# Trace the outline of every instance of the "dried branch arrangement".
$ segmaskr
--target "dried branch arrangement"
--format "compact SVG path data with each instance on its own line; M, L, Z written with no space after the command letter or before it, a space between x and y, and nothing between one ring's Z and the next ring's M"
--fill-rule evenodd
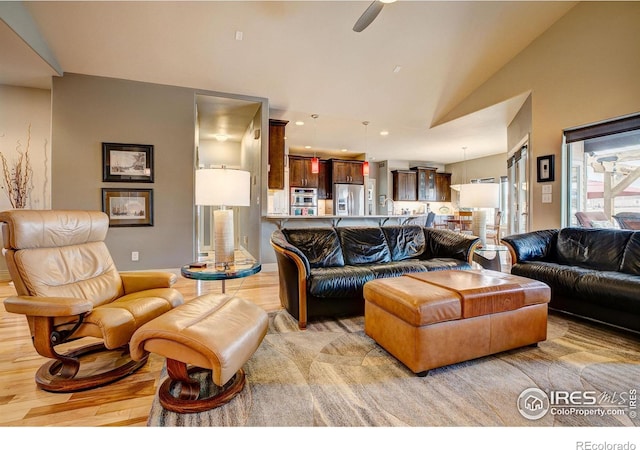
M22 146L19 140L16 147L16 151L18 155L17 161L10 165L7 160L4 154L0 151L0 158L2 162L3 176L3 189L7 195L14 209L21 209L26 207L28 198L32 188L32 182L33 172L30 161L29 154L31 135L31 125L29 125L26 149L22 151Z

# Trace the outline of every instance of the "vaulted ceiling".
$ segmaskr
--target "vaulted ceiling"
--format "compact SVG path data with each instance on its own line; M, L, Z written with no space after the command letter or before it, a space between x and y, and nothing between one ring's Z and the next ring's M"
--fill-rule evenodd
M368 154L370 158L451 163L462 159L462 147L467 147L467 159L506 152L506 127L526 98L528 92L477 113L436 126L441 118L571 9L577 2L545 1L400 1L386 5L371 25L359 34L351 29L371 1L285 1L281 2L209 1L78 2L54 1L24 3L46 47L63 72L103 76L269 98L271 117L291 121L287 128L288 146L295 151L311 144L318 150L346 150ZM0 22L0 83L49 89L56 72L5 24ZM295 121L305 121L305 126L295 126ZM311 114L319 114L314 123Z

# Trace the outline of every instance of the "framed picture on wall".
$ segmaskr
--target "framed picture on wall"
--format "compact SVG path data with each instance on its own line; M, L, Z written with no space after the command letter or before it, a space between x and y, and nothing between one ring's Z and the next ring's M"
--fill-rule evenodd
M103 182L154 182L154 176L153 153L154 145L109 143L102 143L103 177Z
M109 227L153 226L153 189L130 189L108 188L102 188L102 209L109 217Z
M537 182L550 182L554 181L554 155L545 155L537 158Z

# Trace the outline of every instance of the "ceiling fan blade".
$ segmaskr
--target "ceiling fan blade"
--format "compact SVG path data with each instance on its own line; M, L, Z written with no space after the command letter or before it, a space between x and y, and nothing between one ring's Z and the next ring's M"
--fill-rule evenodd
M381 11L384 7L384 3L379 0L374 0L369 6L360 17L355 24L352 31L358 32L362 31L371 24Z

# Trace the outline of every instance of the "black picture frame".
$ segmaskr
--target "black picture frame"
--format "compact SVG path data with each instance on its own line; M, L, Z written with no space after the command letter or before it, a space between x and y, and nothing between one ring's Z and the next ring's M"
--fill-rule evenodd
M111 188L102 188L102 211L106 213L109 217L109 227L122 227L153 226L153 189Z
M102 143L103 177L102 182L141 182L150 183L154 182L154 164L153 145L112 143Z
M555 170L554 165L554 155L548 155L544 156L537 157L537 182L552 182L555 178L554 174Z

